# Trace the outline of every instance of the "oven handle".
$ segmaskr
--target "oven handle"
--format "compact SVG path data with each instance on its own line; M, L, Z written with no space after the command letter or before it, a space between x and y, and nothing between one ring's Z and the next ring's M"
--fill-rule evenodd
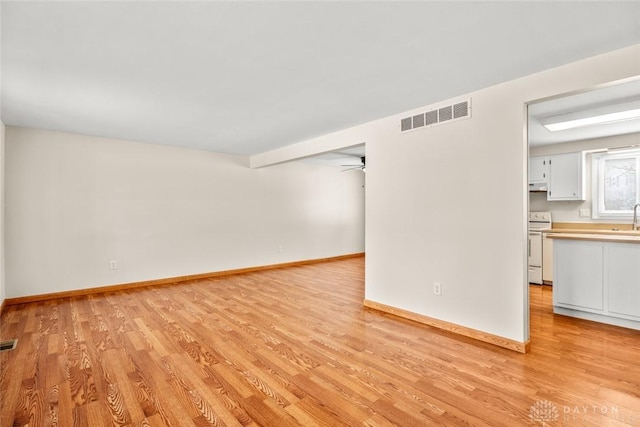
M542 234L542 231L536 230L529 230L528 249L528 257L532 256L531 255L531 237L533 236L534 238L540 236L541 238Z

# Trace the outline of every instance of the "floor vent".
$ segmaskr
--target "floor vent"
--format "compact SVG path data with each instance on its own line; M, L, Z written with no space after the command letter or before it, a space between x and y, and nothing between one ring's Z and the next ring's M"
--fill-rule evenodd
M427 128L436 125L446 123L450 123L471 117L471 97L470 99L449 105L439 107L426 112L401 119L400 124L401 133L421 128Z
M9 340L0 342L0 351L11 350L15 349L18 340L16 339L12 339L14 340Z

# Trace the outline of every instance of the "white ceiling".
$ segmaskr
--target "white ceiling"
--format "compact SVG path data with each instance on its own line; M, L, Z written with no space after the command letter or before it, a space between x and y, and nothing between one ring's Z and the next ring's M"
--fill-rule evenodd
M633 80L591 89L580 93L561 95L552 99L528 105L528 130L530 146L539 146L574 141L591 139L640 132L640 119L629 120L606 124L583 127L568 130L552 132L545 128L541 122L547 119L573 113L585 113L589 115L589 111L598 111L618 105L635 105L635 108L640 108L640 78Z
M256 154L456 96L488 86L604 52L640 43L640 2L589 1L585 2L361 2L233 2L139 1L119 2L1 1L2 46L2 119L6 124L189 147L245 155Z
M343 169L342 170L351 169L362 165L361 158L366 156L366 149L365 144L361 144L352 147L339 149L334 151L313 156L313 157L302 159L303 162L319 164L325 166L330 166Z

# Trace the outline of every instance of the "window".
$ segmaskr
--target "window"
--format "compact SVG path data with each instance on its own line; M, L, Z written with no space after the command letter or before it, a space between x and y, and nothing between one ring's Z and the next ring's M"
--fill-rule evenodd
M633 213L633 206L640 201L640 150L633 150L613 154L607 153L593 155L593 204L592 208L595 218L620 217L631 217Z

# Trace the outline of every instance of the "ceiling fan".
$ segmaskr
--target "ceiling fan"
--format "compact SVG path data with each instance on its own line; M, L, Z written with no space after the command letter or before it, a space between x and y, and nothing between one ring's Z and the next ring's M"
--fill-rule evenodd
M360 157L361 165L340 165L343 167L347 167L347 169L343 169L341 172L342 172L359 169L366 173L366 165L365 156L361 156L363 157Z

